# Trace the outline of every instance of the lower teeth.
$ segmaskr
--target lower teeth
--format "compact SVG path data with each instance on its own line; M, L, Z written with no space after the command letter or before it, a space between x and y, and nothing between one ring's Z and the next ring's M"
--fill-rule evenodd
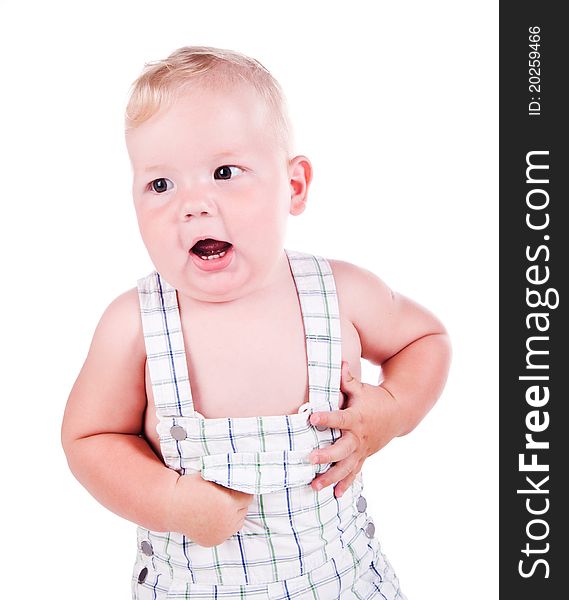
M210 260L223 257L226 253L226 251L224 251L217 254L206 256L201 256L199 257L203 260Z

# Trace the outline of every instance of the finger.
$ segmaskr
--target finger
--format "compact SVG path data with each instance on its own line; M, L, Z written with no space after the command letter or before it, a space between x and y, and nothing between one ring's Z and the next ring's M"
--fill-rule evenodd
M347 458L357 450L358 446L358 440L355 435L347 431L344 435L331 445L325 448L314 450L309 454L308 458L312 464L318 464L338 462Z
M343 379L345 383L350 383L354 378L351 374L349 366L349 363L346 361L342 361L341 368L341 376Z
M334 487L334 493L336 498L340 498L350 487L360 472L365 461L365 458L360 458L357 462L355 466L347 476L343 479L338 482Z
M325 427L343 429L352 429L354 422L354 417L350 408L333 411L315 412L310 417L310 422L311 424Z
M341 391L345 393L348 397L359 390L362 385L360 381L354 377L352 375L349 368L349 364L345 361L342 361L341 370L341 376L340 387Z
M336 484L334 488L334 493L337 498L340 498L351 485L357 476L358 473L354 470L343 479Z
M357 461L351 458L348 458L336 464L323 474L313 479L310 486L315 490L320 490L345 478L355 467Z

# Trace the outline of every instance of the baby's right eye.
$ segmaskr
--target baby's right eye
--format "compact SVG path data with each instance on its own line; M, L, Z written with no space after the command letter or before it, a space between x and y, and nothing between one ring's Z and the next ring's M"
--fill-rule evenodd
M163 178L154 179L150 184L151 189L155 192L159 194L172 189L173 183L169 179ZM170 184L170 187L167 186Z

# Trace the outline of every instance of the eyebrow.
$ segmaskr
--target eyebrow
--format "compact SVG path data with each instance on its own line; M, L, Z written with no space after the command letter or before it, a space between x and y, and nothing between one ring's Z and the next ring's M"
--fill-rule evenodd
M153 170L158 170L158 171L167 169L168 167L164 165L154 165L144 169L144 172L155 171Z
M238 157L242 151L238 150L236 151L225 151L217 153L211 156L211 159L214 160L229 157ZM153 165L148 167L143 170L146 172L158 170L158 171L163 170L170 168L166 165Z

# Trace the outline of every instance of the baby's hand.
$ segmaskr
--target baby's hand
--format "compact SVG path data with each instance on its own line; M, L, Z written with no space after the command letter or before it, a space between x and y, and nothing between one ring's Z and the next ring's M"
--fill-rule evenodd
M169 514L170 530L184 534L197 544L208 547L220 544L241 529L248 511L248 507L254 497L250 494L233 490L203 479L200 473L180 476L177 482L172 495Z
M347 402L341 410L326 412L318 412L311 415L310 419L311 423L341 430L342 436L331 446L311 452L309 456L312 463L336 463L329 470L315 478L310 485L315 491L339 481L335 488L335 497L341 497L360 471L365 459L382 448L399 433L396 400L388 391L380 386L361 383L350 374L348 363L343 361L341 375L341 391L345 394Z

